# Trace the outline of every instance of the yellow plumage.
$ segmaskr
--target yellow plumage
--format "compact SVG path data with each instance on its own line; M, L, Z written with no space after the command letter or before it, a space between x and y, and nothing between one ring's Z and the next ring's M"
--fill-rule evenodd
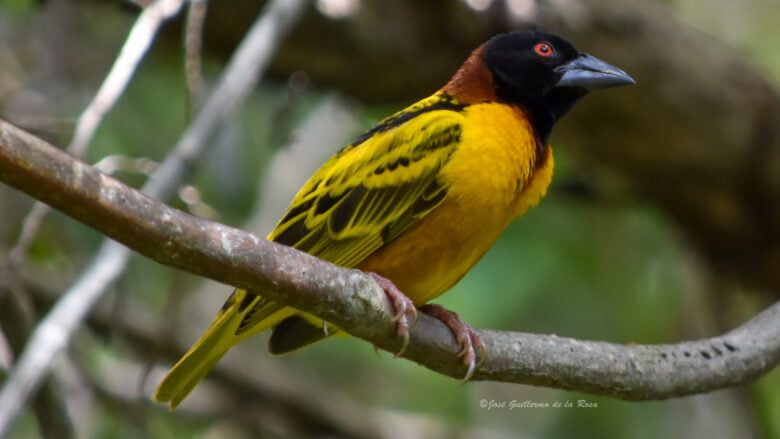
M301 189L267 239L291 246L338 265L357 268L375 275L397 313L396 333L406 344L416 309L449 289L485 254L509 222L542 199L550 182L553 168L552 149L546 143L554 124L580 99L592 90L635 83L627 73L575 48L562 37L538 31L521 31L496 35L472 53L439 92L387 118L328 160ZM158 388L155 399L175 407L231 346L260 331L273 327L268 349L275 354L289 352L327 337L321 320L263 297L256 291L235 290L204 335L170 371ZM486 348L479 334L454 313L433 304L419 309L447 324L463 350L459 355L467 369L465 379L471 377Z
M490 102L465 105L440 92L384 120L356 142L344 148L321 167L299 191L268 239L292 246L339 265L375 272L389 279L417 305L423 304L444 292L460 279L490 247L510 221L540 200L550 181L553 164L550 148L539 144L525 114L516 107ZM304 315L303 320L289 319L301 312L242 290L236 290L203 336L173 368L158 388L155 399L175 407L230 347L251 335L271 327L276 327L271 343L272 353L286 352L325 337L319 329L307 330L305 322L320 324L315 317Z
M394 282L396 286L418 305L426 303L449 289L481 258L511 221L537 203L544 194L551 180L553 163L550 147L543 150L545 156L537 159L537 143L523 113L512 107L496 103L468 105L462 112L462 136L448 161L439 171L439 179L447 189L447 195L441 204L390 245L376 252L357 265L361 270L378 273Z

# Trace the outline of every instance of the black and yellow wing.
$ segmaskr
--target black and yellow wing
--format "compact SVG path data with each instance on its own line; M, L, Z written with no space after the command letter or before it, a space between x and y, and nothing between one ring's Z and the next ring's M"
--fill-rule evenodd
M449 182L442 179L440 171L460 144L464 107L445 95L436 94L388 118L336 154L320 168L300 190L268 239L296 248L339 265L353 267L370 255L402 234L442 202L447 196ZM204 334L170 371L158 388L154 398L175 408L230 347L257 332L275 327L268 346L271 352L278 354L297 349L327 336L316 319L257 294L238 289L232 294Z
M446 198L449 185L442 177L440 171L460 144L464 117L462 111L464 107L443 94L437 94L385 119L350 145L342 149L321 167L300 190L268 239L290 246L341 266L354 267L370 255L395 239L429 213ZM325 337L324 331L300 315L286 317L275 328L268 346L276 354L288 352ZM260 322L289 310L275 303L259 301L257 311L244 326L248 329Z
M387 118L352 144L344 148L322 166L298 192L290 206L268 238L274 241L291 246L338 265L353 267L382 246L392 241L443 201L447 194L448 182L441 180L439 172L461 140L462 120L462 106L443 95L435 95L405 110Z

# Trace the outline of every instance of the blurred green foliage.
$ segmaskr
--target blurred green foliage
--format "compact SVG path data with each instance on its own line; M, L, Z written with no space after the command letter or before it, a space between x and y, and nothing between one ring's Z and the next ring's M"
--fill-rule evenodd
M26 16L32 12L36 2L35 0L5 0L3 7L3 13L16 17Z

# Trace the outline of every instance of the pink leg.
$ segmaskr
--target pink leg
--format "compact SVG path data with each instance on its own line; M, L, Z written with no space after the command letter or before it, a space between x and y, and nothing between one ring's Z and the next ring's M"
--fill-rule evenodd
M468 369L463 381L468 381L472 376L477 366L483 362L486 357L486 347L481 337L478 332L464 321L461 318L457 313L450 311L439 305L435 304L426 304L420 308L420 311L440 320L448 326L462 349L458 354L463 360Z
M385 292L395 311L396 333L402 340L402 346L396 356L400 356L405 350L409 341L409 331L415 325L417 318L417 310L413 302L395 286L393 282L376 273L370 272L368 274L374 279Z

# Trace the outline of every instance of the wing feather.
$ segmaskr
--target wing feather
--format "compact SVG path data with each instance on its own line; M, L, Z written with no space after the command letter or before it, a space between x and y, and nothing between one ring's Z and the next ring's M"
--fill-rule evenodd
M268 239L294 247L339 265L354 266L378 249L397 238L447 198L448 183L440 178L440 171L460 142L463 117L461 109L451 98L438 94L386 119L356 142L343 149L321 167L301 189Z

